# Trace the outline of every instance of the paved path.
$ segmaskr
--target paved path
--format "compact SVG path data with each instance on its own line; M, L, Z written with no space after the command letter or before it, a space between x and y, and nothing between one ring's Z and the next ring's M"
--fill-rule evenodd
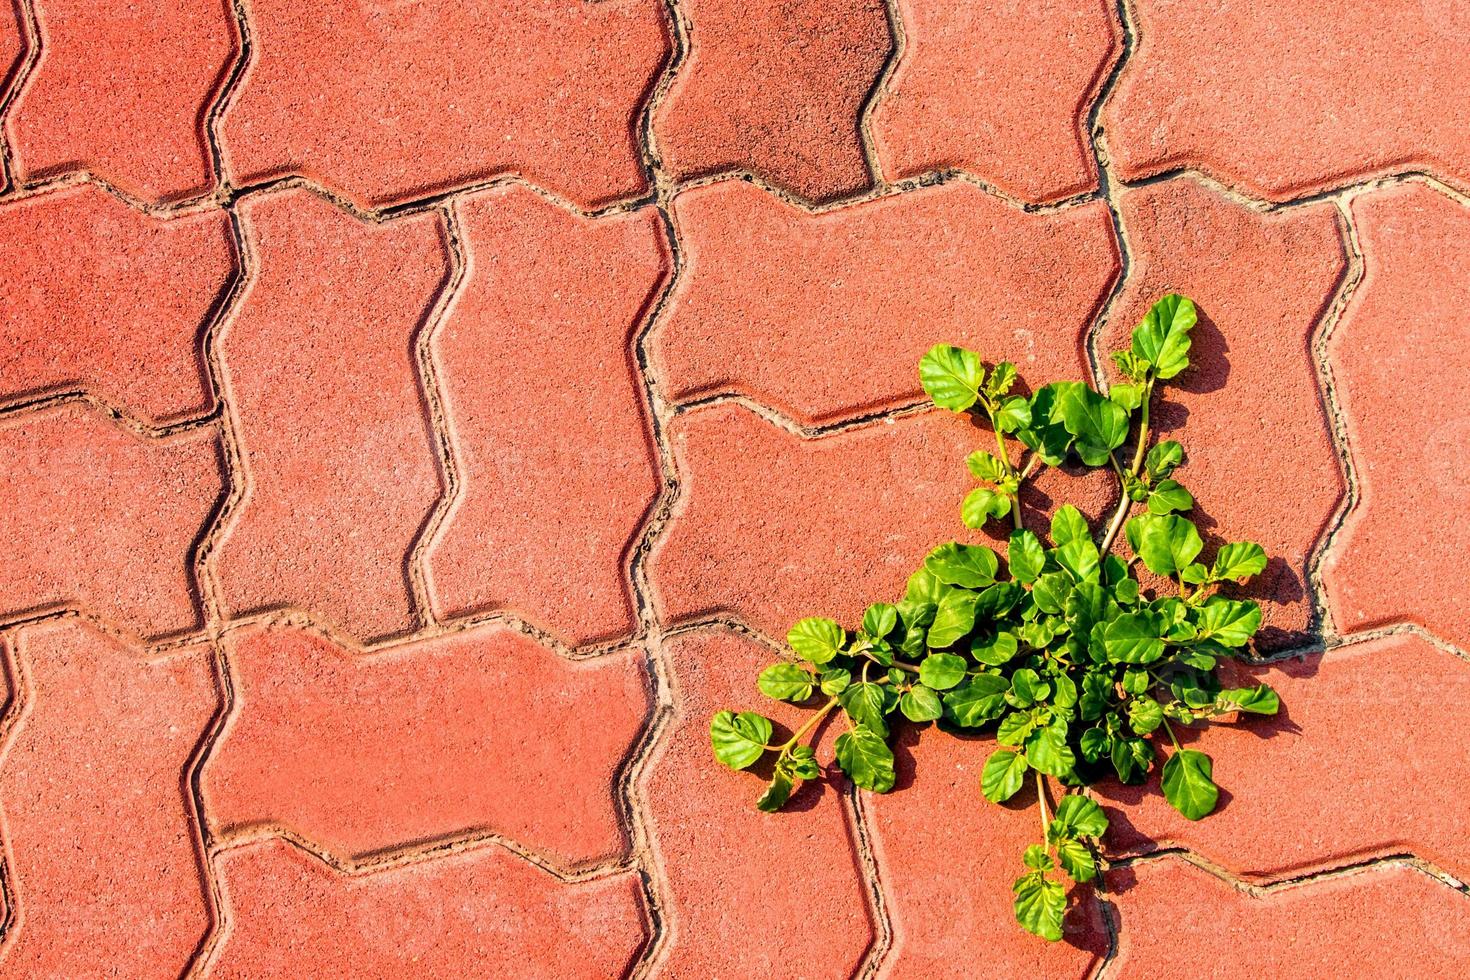
M3 976L764 977L1470 976L1470 827L1466 821L1470 536L1470 100L1470 6L1451 0L1326 4L1272 0L827 0L510 0L474 3L421 0L8 0L0 5L0 641L10 693L3 728ZM1203 823L1183 823L1157 796L1103 785L1114 819L1102 892L1081 897L1063 943L1046 945L1013 925L1007 886L1035 815L982 804L975 783L987 747L923 731L903 736L901 792L860 798L835 778L813 784L778 818L754 812L755 783L712 764L705 731L713 708L756 703L752 677L793 618L817 611L848 618L893 592L930 545L953 535L973 430L920 404L916 357L939 339L1017 360L1025 377L1083 376L1166 289L1197 300L1196 368L1164 414L1195 456L1184 473L1211 525L1267 546L1265 646L1283 657L1254 671L1283 693L1282 717L1201 735L1231 799ZM1047 479L1041 492L1109 509L1108 483Z

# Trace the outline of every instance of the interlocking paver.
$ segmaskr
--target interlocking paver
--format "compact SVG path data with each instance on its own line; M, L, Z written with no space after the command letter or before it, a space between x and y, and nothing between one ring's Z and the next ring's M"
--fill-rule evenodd
M249 485L219 549L218 571L228 605L234 613L285 606L301 606L364 639L403 631L413 626L406 565L414 541L440 494L433 442L413 354L413 342L447 275L449 262L439 217L423 213L379 225L359 221L308 191L250 196L240 206L256 269L241 305L220 341Z
M1470 763L1460 746L1458 710L1470 688L1470 665L1415 636L1393 636L1267 667L1236 667L1232 674L1241 684L1269 683L1279 691L1284 709L1274 718L1251 717L1181 736L1212 757L1225 804L1203 821L1188 822L1164 802L1155 777L1147 786L1129 787L1107 784L1102 794L1114 824L1106 843L1114 854L1142 853L1165 847L1184 847L1251 881L1270 881L1385 855L1412 853L1459 875L1470 874L1470 847L1463 832L1459 788L1470 775ZM1345 784L1353 787L1350 801L1339 796Z
M1127 346L1129 333L1160 294L1175 290L1195 299L1199 313L1188 372L1164 387L1153 417L1161 438L1176 437L1183 443L1188 460L1177 476L1196 496L1195 516L1212 550L1225 541L1254 540L1272 557L1265 574L1241 591L1264 602L1264 628L1257 640L1271 648L1298 642L1311 619L1313 604L1305 581L1309 558L1343 493L1341 471L1316 379L1310 340L1345 271L1346 259L1332 205L1325 204L1269 215L1249 210L1186 178L1126 191L1120 205L1132 259L1128 282L1100 339L1103 351Z
M236 27L231 6L216 0L164 0L146 5L113 0L46 0L34 4L42 51L5 120L13 151L12 176L18 183L75 171L86 171L137 197L157 203L208 191L215 179L205 132L205 118L237 53Z
M1121 49L1114 5L1098 0L1042 0L1026 3L955 4L926 0L901 0L898 6L905 32L905 47L871 122L883 175L893 179L952 169L965 170L1020 198L1042 203L1095 189L1099 176L1084 131L1086 117L1102 80Z
M1329 552L1323 574L1337 629L1346 632L1408 619L1448 640L1470 649L1470 606L1463 589L1470 543L1464 515L1470 507L1470 417L1461 408L1459 389L1470 370L1470 357L1461 314L1470 294L1470 209L1428 189L1406 186L1359 198L1352 204L1364 252L1365 276L1331 342L1330 357L1347 424L1359 498Z
M801 440L740 406L718 405L683 415L670 430L683 485L669 525L648 559L659 614L668 622L732 613L771 636L783 636L795 619L819 613L855 625L868 603L901 597L907 577L935 545L952 539L975 540L959 521L959 504L974 481L962 463L966 454L983 443L994 446L992 434L948 413L933 412L893 419L814 440ZM1029 507L1063 492L1087 514L1098 515L1111 506L1115 491L1103 472L1086 481L1049 470L1023 498Z
M816 215L807 214L744 182L732 181L679 195L674 208L687 262L653 337L654 358L679 400L724 390L738 391L807 423L824 422L921 398L915 365L926 349L939 340L976 347L988 358L1014 360L1024 378L1039 382L1082 376L1081 341L1117 270L1117 258L1105 206L1093 204L1052 215L1031 215L1015 209L970 184L951 183Z
M10 642L13 661L9 672L16 715L0 764L0 794L4 807L8 899L13 917L0 948L0 969L11 977L179 976L211 923L206 886L200 866L184 773L219 704L207 647L191 647L155 662L77 619L28 627Z
M14 415L0 421L0 539L7 549L0 567L0 617L71 606L96 614L111 625L149 639L187 631L200 623L191 569L194 543L206 527L223 488L222 462L212 429L194 430L162 440L147 439L117 426L98 411L75 403Z
M33 197L0 209L0 349L0 403L58 391L83 389L116 408L156 424L203 412L212 402L202 355L202 335L217 304L234 277L235 257L226 214L217 211L166 221L146 216L91 184Z
M853 835L840 795L845 785L840 774L800 787L784 813L764 815L752 805L762 789L751 773L733 773L710 764L709 717L719 709L748 706L768 715L788 733L800 725L807 711L760 698L753 682L756 672L777 658L768 647L731 632L702 632L672 640L664 648L678 694L676 712L639 784L651 820L652 836L667 894L661 904L666 950L655 973L665 977L848 976L858 967L873 937ZM800 942L754 942L735 938L784 935L800 922ZM830 752L830 736L819 737L819 750Z
M653 115L656 148L666 170L679 179L732 170L748 171L809 200L825 200L862 190L872 183L859 133L861 110L893 46L883 0L847 0L824 4L783 0L683 0L678 7L688 22L689 51L671 87Z
M388 205L506 174L519 175L588 208L645 191L648 182L634 137L634 122L669 49L662 5L652 0L615 0L597 4L531 0L488 4L404 3L399 0L339 0L303 6L293 0L253 0L249 8L256 51L237 96L225 114L222 139L232 180L244 184L296 172L343 192L368 207Z
M1453 889L1408 866L1391 866L1285 888L1257 898L1177 858L1172 857L1107 873L1110 896L1121 922L1118 955L1108 974L1124 978L1153 978L1185 975L1220 980L1266 976L1288 980L1312 980L1349 970L1356 976L1405 978L1463 976L1470 968L1470 901Z
M354 856L475 831L493 831L567 866L616 856L627 848L614 800L616 773L642 728L647 702L641 658L630 651L573 664L506 627L486 628L408 644L370 657L355 654L311 633L289 629L259 630L230 642L229 654L235 699L232 719L204 766L201 783L212 823L224 830L262 826L284 826L338 855Z
M882 885L893 923L893 946L880 975L891 978L1048 977L1086 977L1107 951L1108 939L1100 907L1089 888L1073 888L1061 943L1041 943L1015 926L1010 885L1025 870L1019 856L1041 834L1033 789L1027 788L1012 807L992 805L980 796L979 773L995 745L992 738L958 738L927 725L921 730L912 726L898 736L895 750L898 779L892 794L866 797Z
M595 220L577 217L521 187L489 192L460 204L470 271L451 315L433 341L441 363L462 493L428 557L437 607L447 616L509 608L579 643L630 632L635 624L624 554L661 486L656 449L647 423L642 389L631 353L634 335L669 266L662 230L653 209Z
M620 976L644 942L644 924L636 873L626 872L577 883L565 884L508 851L492 845L349 877L282 841L268 840L227 851L218 861L222 889L231 913L231 927L209 975L222 978L345 976L369 978L426 977L609 977Z
M1140 43L1104 113L1108 144L1126 180L1184 167L1197 168L1259 195L1282 200L1386 172L1426 169L1463 183L1470 182L1470 143L1464 139L1470 108L1462 96L1465 61L1470 54L1470 17L1451 0L1426 0L1381 7L1307 4L1285 0L1224 0L1209 5L1142 0L1136 6Z
M22 15L19 6L15 4L0 5L0 105L4 102L16 81L27 50L27 39L22 24ZM6 191L8 174L0 172L0 192Z

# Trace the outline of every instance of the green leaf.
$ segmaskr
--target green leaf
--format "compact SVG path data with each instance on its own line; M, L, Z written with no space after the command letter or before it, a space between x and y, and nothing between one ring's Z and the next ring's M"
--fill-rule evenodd
M1115 663L1144 664L1155 662L1164 655L1165 645L1160 635L1160 624L1156 616L1148 612L1129 612L1118 616L1106 624L1103 631L1104 649L1109 660Z
M1127 784L1140 781L1152 765L1154 754L1152 746L1146 739L1117 737L1112 744L1111 760L1120 779Z
M937 406L957 412L967 411L978 400L985 378L984 369L979 358L974 352L946 344L937 344L922 357L919 364L919 374L923 388Z
M1180 580L1188 584L1199 585L1210 582L1210 571L1198 562L1192 562L1179 572Z
M908 579L905 598L910 602L920 604L925 603L936 604L949 589L925 568L919 567ZM899 612L902 616L902 606Z
M1152 698L1145 696L1137 696L1128 701L1128 715L1129 725L1136 734L1141 736L1151 734L1163 722L1164 716L1162 706Z
M1040 844L1031 844L1023 853L1023 864L1034 871L1046 872L1053 869L1054 863L1045 846Z
M1099 719L1106 708L1113 691L1113 682L1109 674L1097 670L1084 675L1079 707L1082 718L1089 721Z
M1199 608L1196 624L1201 638L1214 640L1228 647L1239 647L1245 645L1260 627L1262 619L1261 609L1254 601L1229 600L1215 595Z
M1280 705L1279 697L1273 689L1264 683L1250 688L1237 688L1222 690L1216 699L1216 704L1223 710L1238 710L1257 714L1274 715L1279 711Z
M981 487L970 491L962 501L961 515L962 523L973 529L981 529L990 518L1000 519L1009 515L1011 507L1010 498L992 489Z
M1187 519L1173 514L1163 516L1152 516L1141 518L1142 524L1138 553L1147 568L1155 574L1169 576L1187 567L1199 553L1204 545L1195 525Z
M958 655L946 653L935 653L928 655L919 665L919 678L921 683L936 690L947 690L958 685L965 677L967 665L965 659Z
M1030 668L1021 668L1013 673L1011 679L1011 702L1020 707L1028 707L1033 704L1046 699L1051 694L1051 685L1043 681L1038 673Z
M1056 848L1059 861L1063 869L1076 881L1080 883L1088 882L1096 876L1097 868L1092 852L1083 842L1071 839L1064 839L1057 843Z
M1169 440L1158 443L1149 449L1145 462L1145 468L1151 480L1157 481L1166 477L1183 462L1183 448L1177 441Z
M839 703L854 724L865 727L885 738L889 732L884 716L888 707L883 687L874 682L863 682L849 685L838 697Z
M999 667L1013 659L1019 650L1019 646L1016 634L1006 631L1000 631L993 637L973 642L970 651L972 656L979 662L985 665Z
M815 664L824 664L835 658L842 650L847 638L846 631L835 621L821 617L807 617L794 624L787 636L788 643L798 656Z
M1036 722L1030 713L1019 711L1008 714L1004 717L997 728L996 737L998 743L1007 746L1020 746L1036 727Z
M1087 521L1077 508L1069 504L1063 506L1056 511L1051 520L1051 537L1055 546L1059 548L1073 540L1086 539L1090 540L1090 531Z
M898 625L898 612L896 607L887 603L874 603L866 609L862 622L862 630L872 638L879 639L888 636Z
M995 423L1004 433L1015 433L1023 430L1031 425L1032 417L1031 403L1025 398L1020 396L1013 396L1005 400L999 407L995 414Z
M1129 429L1129 413L1121 406L1082 383L1070 383L1059 390L1056 410L1060 412L1063 425L1075 438L1075 449L1085 464L1092 466L1101 466L1108 463L1111 452L1126 440Z
M773 773L772 780L757 802L757 808L765 812L775 812L780 810L788 800L794 785L794 781L790 773L778 766Z
M1034 732L1027 739L1025 745L1026 758L1031 767L1048 775L1060 777L1071 773L1075 765L1075 757L1066 740L1067 726L1063 723L1050 725Z
M946 693L943 697L946 717L957 726L969 728L980 727L1000 716L1008 706L1005 697L1010 690L1010 683L1004 678L996 675L983 673L972 676L967 683Z
M977 622L998 619L1010 611L1026 594L1018 584L1002 581L985 588L979 595L975 609Z
M1033 586L1032 595L1037 607L1044 612L1058 615L1064 611L1065 604L1073 589L1073 580L1066 572L1048 572L1038 577Z
M1150 513L1157 515L1167 514L1174 511L1187 511L1193 507L1194 503L1192 496L1181 484L1171 479L1166 479L1159 482L1150 494L1148 500L1148 508Z
M1177 811L1190 820L1199 820L1214 810L1218 797L1218 787L1212 782L1212 763L1210 758L1202 752L1186 749L1179 749L1164 764L1162 779L1162 789L1166 799Z
M1060 466L1065 460L1073 438L1061 423L1060 416L1055 411L1056 403L1061 384L1054 383L1043 386L1033 394L1030 404L1030 425L1016 431L1017 438L1048 466Z
M876 792L885 793L892 789L896 779L893 754L881 736L860 725L836 738L834 747L836 760L839 766L858 786Z
M940 600L934 619L928 630L927 643L930 648L941 648L951 646L966 635L973 629L976 615L975 608L979 597L977 593L964 589L952 589Z
M988 452L982 451L974 451L966 459L966 464L971 473L976 479L993 483L999 483L1007 476L1007 467L999 458Z
M710 732L712 749L717 760L733 770L744 770L762 757L772 736L773 728L771 721L763 716L752 712L733 713L729 711L719 711L711 718Z
M1076 582L1097 582L1100 569L1100 556L1097 548L1090 538L1085 536L1071 540L1055 549L1053 554L1058 564L1071 575Z
M920 684L912 687L900 697L899 710L911 721L918 723L935 720L943 715L943 707L939 695L930 687Z
M1139 358L1151 365L1157 377L1166 380L1175 376L1189 366L1190 332L1197 323L1197 312L1193 301L1178 294L1167 294L1155 303L1132 335L1132 352Z
M1007 394L1016 380L1017 372L1014 364L1010 362L1000 362L995 365L991 372L990 378L986 385L986 392L991 396L992 400Z
M1035 534L1028 530L1017 530L1011 534L1008 549L1008 565L1011 576L1015 581L1028 584L1034 582L1045 566L1045 551L1040 541Z
M789 663L777 663L769 666L762 671L758 679L759 691L772 699L796 702L804 701L811 695L813 688L813 676L798 665Z
M978 589L993 584L1000 561L994 551L984 545L967 545L949 542L939 546L925 558L924 566L941 581L948 584Z
M1141 405L1144 393L1144 386L1137 384L1115 384L1110 386L1107 397L1126 412L1130 413L1138 409Z
M1263 549L1257 544L1250 542L1238 542L1225 545L1217 554L1210 576L1217 581L1232 580L1242 582L1264 571L1267 563L1267 558Z
M1096 801L1079 793L1069 793L1060 801L1048 831L1049 841L1065 838L1101 838L1108 828L1108 821L1105 813Z
M1012 887L1015 896L1014 909L1018 923L1028 931L1044 939L1054 942L1062 939L1062 922L1066 904L1065 891L1061 884L1047 879L1039 870L1018 878Z
M789 755L785 759L778 761L778 767L784 766L791 775L795 778L806 780L818 778L820 774L820 768L816 761L814 749L810 746L798 745L792 748Z
M980 779L983 797L995 803L1001 803L1013 796L1023 785L1025 775L1029 768L1025 757L1016 752L1004 749L993 751L983 768Z

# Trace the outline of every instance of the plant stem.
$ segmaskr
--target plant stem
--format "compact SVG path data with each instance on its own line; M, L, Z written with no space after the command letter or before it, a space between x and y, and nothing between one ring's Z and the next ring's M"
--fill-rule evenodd
M1166 717L1162 721L1163 726L1175 750L1177 751L1181 750L1181 746L1171 728Z
M1050 818L1048 810L1047 793L1043 774L1038 770L1034 770L1040 808L1043 833L1043 840L1045 840L1046 832L1049 828Z
M895 659L891 665L892 666L904 671L917 674L921 668L915 665ZM887 666L872 656L871 652L865 652L864 655L872 662L881 666Z
M806 721L780 749L783 753L799 742L837 705L838 699L834 696L821 708Z
M1120 502L1099 547L1100 555L1107 556L1133 504L1124 484L1122 469L1110 455L1110 459L1120 478ZM1146 384L1141 406L1140 427L1135 451L1129 472L1135 477L1140 472L1144 459L1148 440L1150 420L1150 406L1155 380L1151 375Z

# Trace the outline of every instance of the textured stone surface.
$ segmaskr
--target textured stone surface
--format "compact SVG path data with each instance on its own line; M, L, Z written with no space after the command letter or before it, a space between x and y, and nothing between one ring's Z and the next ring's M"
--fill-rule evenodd
M149 201L165 201L202 193L215 181L205 133L205 117L236 54L238 44L232 10L219 0L163 0L145 5L120 0L48 0L35 4L42 51L6 119L12 154L12 177L19 183L73 171L87 171L126 192Z
M800 787L783 814L764 814L754 808L767 769L736 773L710 763L709 718L717 710L759 710L784 727L782 740L801 724L807 711L760 697L752 679L775 655L756 641L723 631L682 636L665 647L679 695L675 715L638 787L651 815L652 833L667 894L662 907L666 947L655 973L662 977L847 976L856 970L874 936L854 838L841 797L846 782L839 773ZM742 942L733 938L781 934L795 922L802 923L800 943ZM823 758L830 754L832 735L823 735L816 743ZM730 942L709 942L711 935L733 937Z
M1099 203L1047 216L1026 214L965 183L925 189L813 216L743 182L728 182L680 195L675 212L687 263L653 337L654 358L677 399L736 390L807 423L825 422L923 397L915 369L920 356L938 340L973 346L990 360L1014 360L1023 378L1043 383L1059 376L1082 377L1081 341L1116 272L1117 261L1106 211Z
M216 710L218 697L206 647L190 647L157 661L144 661L137 651L74 619L27 628L12 640L8 673L14 713L0 768L7 864L7 897L13 915L0 950L0 968L10 977L179 976L212 921L184 774Z
M291 0L252 0L250 11L256 53L222 126L231 178L241 184L296 172L341 191L367 206L382 206L506 174L518 174L587 208L642 192L648 185L632 130L646 93L665 59L668 46L661 5L651 0L613 0L599 4L536 0L489 4L405 3L400 0L339 0L303 6Z
M981 797L978 776L995 743L992 738L956 737L929 725L906 727L895 743L898 779L892 794L866 797L880 874L893 923L894 943L879 975L890 978L1004 976L1085 977L1099 962L1109 947L1102 912L1089 888L1073 889L1060 943L1043 943L1015 927L1010 884L1025 871L1019 855L1040 836L1034 788L1028 787L1003 808Z
M1337 629L1351 631L1407 619L1464 648L1470 647L1470 604L1462 586L1470 566L1470 534L1464 516L1470 505L1470 416L1460 406L1459 386L1470 371L1470 348L1459 325L1470 291L1470 210L1426 188L1403 187L1360 198L1353 205L1364 253L1365 277L1331 341L1330 357L1347 424L1360 495L1324 564L1324 577Z
M130 433L84 405L71 404L0 418L0 540L6 543L5 561L0 561L0 618L63 607L81 608L130 633L149 638L192 630L200 621L191 571L193 548L217 504L222 486L221 460L213 432L205 428L157 441Z
M1151 303L1166 291L1182 292L1195 300L1201 321L1192 333L1191 369L1165 387L1154 417L1160 438L1179 438L1189 461L1175 474L1197 499L1193 516L1208 542L1207 558L1225 541L1252 540L1262 545L1270 558L1266 573L1243 589L1228 588L1263 601L1264 627L1257 641L1277 648L1299 641L1313 614L1305 576L1310 557L1344 490L1313 362L1310 341L1346 269L1346 260L1332 206L1324 204L1272 215L1257 214L1186 179L1125 192L1121 206L1132 258L1129 280L1099 341L1104 352L1124 347Z
M284 629L254 631L229 644L234 698L232 718L202 772L201 783L212 822L224 830L282 826L341 856L355 856L477 831L492 831L567 867L613 857L626 849L613 795L621 762L639 736L647 709L641 658L630 652L573 664L508 628L488 627L366 656L351 653L307 632Z
M440 494L431 433L413 355L413 342L449 270L439 219L420 214L380 225L364 224L307 191L250 197L241 209L254 254L255 275L220 344L250 483L220 548L218 571L230 609L236 613L288 605L302 607L363 639L403 631L413 626L406 565L414 540Z
M884 176L893 179L952 169L967 171L1008 193L1030 201L1051 201L1096 188L1099 175L1085 136L1085 120L1097 90L1121 47L1113 5L1102 0L1048 0L959 4L927 0L902 0L898 6L905 33L905 48L873 116L874 138Z
M1154 778L1147 786L1123 787L1111 782L1103 791L1113 826L1107 841L1113 853L1140 853L1166 847L1184 847L1251 881L1268 881L1388 855L1413 853L1459 876L1470 876L1470 854L1460 817L1459 788L1470 775L1470 766L1456 736L1458 707L1470 691L1470 664L1414 636L1393 636L1267 667L1233 669L1238 686L1267 682L1280 692L1282 713L1270 718L1246 716L1237 724L1214 726L1180 735L1211 756L1224 803L1210 818L1188 822L1165 803ZM1341 796L1344 785L1353 787L1350 800Z
M449 616L508 608L578 643L630 632L635 623L625 565L626 551L662 483L630 346L647 308L667 272L668 261L656 215L650 208L630 215L591 220L574 216L525 189L510 188L475 197L460 207L470 268L453 313L435 338L456 446L461 495L428 557L439 610Z
M1391 977L1462 976L1470 969L1470 903L1453 889L1410 867L1390 866L1274 891L1256 898L1174 857L1108 874L1109 891L1121 919L1118 956L1109 972L1112 977L1145 978L1186 975L1221 980L1265 976L1295 980L1337 975L1345 963L1358 976Z
M731 170L746 170L808 200L824 200L861 190L872 182L858 131L862 109L893 45L882 0L841 0L832 4L782 0L684 0L678 7L688 22L689 51L669 92L653 114L656 146L665 168L678 179Z
M166 221L147 217L93 186L84 186L35 197L0 209L0 326L0 403L66 390L86 390L110 405L149 422L161 423L205 411L211 401L202 353L202 332L234 276L235 258L226 215L217 211Z
M422 977L575 975L589 977L620 976L645 940L636 874L622 873L568 885L499 847L489 845L408 865L347 876L280 840L269 840L229 851L219 860L223 890L232 914L232 929L214 961L210 976L229 978L293 976Z
M1426 169L1465 183L1470 182L1470 143L1464 139L1470 108L1460 93L1470 46L1470 12L1453 0L1431 0L1383 6L1331 6L1279 0L1225 0L1211 4L1140 0L1136 13L1141 41L1103 115L1110 147L1126 180L1181 167L1200 168L1233 185L1273 199L1285 199L1385 172Z

